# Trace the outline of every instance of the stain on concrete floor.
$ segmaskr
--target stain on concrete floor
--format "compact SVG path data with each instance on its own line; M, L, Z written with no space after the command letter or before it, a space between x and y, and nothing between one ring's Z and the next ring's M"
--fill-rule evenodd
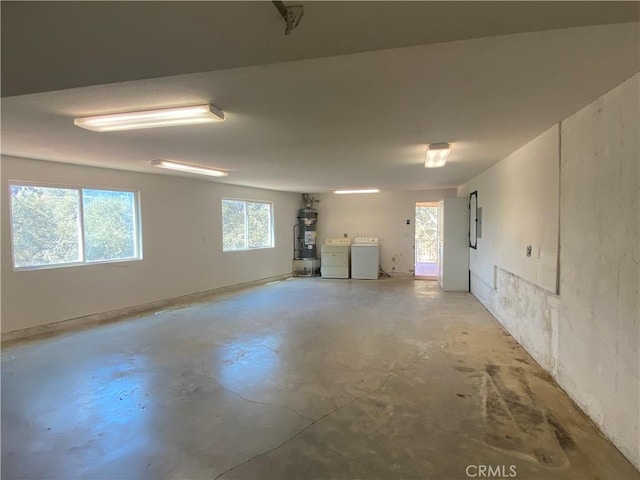
M287 478L466 479L484 464L505 473L517 472L517 479L638 479L638 473L471 294L442 292L435 282L396 278L368 281L300 278L224 294L100 327L38 340L5 345L2 352L2 478L191 478Z

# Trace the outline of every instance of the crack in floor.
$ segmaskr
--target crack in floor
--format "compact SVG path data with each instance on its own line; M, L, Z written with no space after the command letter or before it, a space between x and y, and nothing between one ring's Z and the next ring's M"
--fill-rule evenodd
M229 468L216 476L214 480L218 480L228 473L261 457L277 450L292 440L299 436L303 436L303 433L311 427L342 409L347 407L358 401L379 391L385 386L390 377L406 371L422 360L428 358L423 352L419 352L416 359L404 367L392 370L385 375L384 379L378 387L368 392L366 392L354 398L342 405L335 408L324 415L313 421L291 436L276 446L263 452L259 453L244 461ZM211 377L225 389L228 390L225 386L220 383L215 377ZM311 438L306 435L305 438ZM339 455L346 459L343 455ZM259 402L251 402L254 403L261 403ZM230 390L233 393L237 393ZM316 443L321 443L316 441Z
M242 394L227 387L216 378L213 376L209 376L225 390L237 396L243 400L250 403L255 404L269 406L277 407L286 409L294 413L300 417L310 421L314 421L314 419L302 414L295 409L291 407L284 405L274 403L252 400L242 395Z
M207 373L205 367L204 360L201 366L202 374L210 378L215 381L218 385L226 391L235 395L245 401L249 403L261 405L277 407L286 409L294 413L300 417L305 419L309 421L314 421L314 419L302 414L295 409L286 405L268 402L263 402L249 399L240 393L227 387L217 378L213 375Z
M223 476L233 470L251 462L256 459L277 450L295 438L302 435L307 430L314 425L353 403L378 391L384 387L388 379L392 373L389 373L377 388L369 392L367 392L354 398L342 405L335 408L321 417L313 421L290 437L285 440L278 445L266 451L260 453L224 471L217 476L216 476L214 480L218 480Z

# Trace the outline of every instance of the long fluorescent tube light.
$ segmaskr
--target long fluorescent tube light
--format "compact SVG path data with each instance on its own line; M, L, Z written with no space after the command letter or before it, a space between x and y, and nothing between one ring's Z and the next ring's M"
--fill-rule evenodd
M355 189L351 190L337 190L332 193L339 194L357 194L374 193L378 193L381 191L378 189Z
M229 175L224 171L211 168L181 162L165 160L152 160L150 165L157 167L185 172L218 177Z
M224 113L212 104L200 105L119 113L75 118L74 124L79 127L98 132L103 132L150 128L178 125L185 125L218 122L224 121Z
M427 146L427 152L425 164L425 168L432 168L443 167L446 163L448 157L452 147L449 143L435 143Z

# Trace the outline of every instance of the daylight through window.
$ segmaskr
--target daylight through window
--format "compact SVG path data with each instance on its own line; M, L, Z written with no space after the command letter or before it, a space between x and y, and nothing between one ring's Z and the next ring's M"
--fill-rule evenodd
M273 247L272 204L268 202L263 202L229 199L222 199L223 251L233 251Z
M11 218L14 269L40 268L63 265L141 259L138 220L138 197L136 192L125 191L10 184Z

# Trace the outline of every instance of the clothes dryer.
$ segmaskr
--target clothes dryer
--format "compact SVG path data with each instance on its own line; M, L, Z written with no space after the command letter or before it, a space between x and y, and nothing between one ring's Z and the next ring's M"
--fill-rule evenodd
M335 278L348 279L350 275L350 247L351 241L347 238L337 238L333 239L327 239L325 244L321 245L321 276L324 278Z

